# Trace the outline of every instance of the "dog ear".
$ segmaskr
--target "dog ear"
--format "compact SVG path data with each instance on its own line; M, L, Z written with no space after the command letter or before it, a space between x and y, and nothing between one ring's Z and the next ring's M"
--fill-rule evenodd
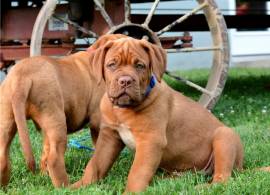
M156 77L159 82L161 82L162 77L164 73L166 70L167 62L167 58L166 51L160 46L156 45L144 40L141 40L141 42L143 46L148 53L150 58L150 64L152 71Z
M106 54L109 48L113 45L113 41L108 41L105 45L97 49L91 53L90 58L90 63L92 68L91 72L92 70L93 76L94 74L97 79L99 85L101 81L103 80L101 79L105 79L104 74L104 70L103 72L104 66L104 62Z

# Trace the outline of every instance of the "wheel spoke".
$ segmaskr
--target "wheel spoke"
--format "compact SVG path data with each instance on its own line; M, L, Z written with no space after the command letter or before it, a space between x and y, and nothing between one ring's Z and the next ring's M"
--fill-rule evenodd
M222 50L222 48L218 46L213 46L215 47L207 47L191 48L193 47L185 48L180 48L166 49L167 52L170 53L187 52L194 52L209 51Z
M214 96L213 92L210 91L190 81L182 77L181 77L174 75L171 73L167 71L165 73L169 76L179 81L180 81L185 84L193 88L194 88L199 91L209 96L209 97L213 97Z
M98 9L103 17L105 21L106 21L110 28L112 28L114 25L110 17L106 11L101 4L99 0L93 0Z
M55 8L57 4L57 0L47 0L43 6L42 7L35 21L31 37L30 52L30 56L34 56L41 55L41 49L43 32L44 32L47 21L51 16L54 12Z
M152 6L151 9L144 22L142 25L148 27L149 24L152 18L153 14L154 14L157 7L160 1L161 0L155 0L155 1Z
M82 27L76 23L68 19L64 19L60 17L59 17L55 14L51 15L56 19L63 22L68 24L72 26L78 30L84 33L89 35L94 38L98 38L98 36L95 32L88 30L87 29Z
M124 4L125 8L125 22L128 23L130 22L130 11L131 13L130 9L131 11L130 6L130 1L129 0L125 0L125 6Z
M170 24L165 27L159 31L157 33L158 36L162 35L163 33L168 31L176 25L181 23L187 19L191 16L195 14L207 6L208 6L208 4L206 1L200 5L199 6L195 8L191 11L182 16Z

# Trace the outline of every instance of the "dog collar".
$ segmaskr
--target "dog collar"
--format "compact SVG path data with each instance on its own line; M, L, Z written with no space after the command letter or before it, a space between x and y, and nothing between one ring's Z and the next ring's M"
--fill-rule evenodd
M150 82L147 88L145 93L145 97L147 97L150 93L154 87L156 83L156 79L154 75L152 75L150 81Z

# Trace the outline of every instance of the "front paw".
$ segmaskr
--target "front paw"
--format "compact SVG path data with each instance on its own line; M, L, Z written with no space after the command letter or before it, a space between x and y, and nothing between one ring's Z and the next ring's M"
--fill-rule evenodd
M40 173L43 175L48 175L47 163L45 162L41 162L40 165Z
M83 181L81 180L78 181L69 186L70 189L77 189L83 186L84 186L83 183Z

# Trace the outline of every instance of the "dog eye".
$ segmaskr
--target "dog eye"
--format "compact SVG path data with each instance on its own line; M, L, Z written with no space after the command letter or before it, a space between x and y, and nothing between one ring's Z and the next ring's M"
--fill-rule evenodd
M114 63L109 63L109 65L108 63L106 67L113 70L116 69L116 64Z
M141 63L138 63L135 65L136 69L143 70L141 69L145 69L145 65Z

